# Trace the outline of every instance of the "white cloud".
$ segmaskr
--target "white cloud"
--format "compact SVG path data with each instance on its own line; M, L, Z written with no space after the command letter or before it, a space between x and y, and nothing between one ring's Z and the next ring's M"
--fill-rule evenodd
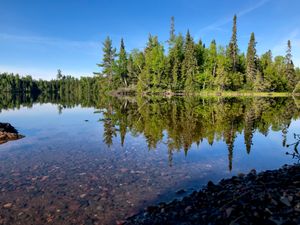
M197 32L196 37L197 38L198 38L206 32L213 30L225 31L225 30L221 28L223 26L231 22L232 22L232 16L224 18L218 20L211 24L203 28ZM248 8L242 10L237 13L237 16L240 17L244 16L261 7L267 3L271 1L272 0L261 0L256 4Z

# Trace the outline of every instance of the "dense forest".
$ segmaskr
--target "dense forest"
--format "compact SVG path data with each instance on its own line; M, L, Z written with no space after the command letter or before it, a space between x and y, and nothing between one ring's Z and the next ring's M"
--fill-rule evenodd
M12 93L51 94L63 96L70 92L76 96L82 96L88 93L117 91L122 92L130 92L147 93L162 92L169 93L184 92L190 94L205 90L210 91L244 91L267 92L289 92L300 93L300 68L294 66L292 58L292 42L287 40L286 55L273 57L270 50L260 56L257 56L255 34L251 33L246 54L239 51L237 36L237 19L235 15L233 21L232 36L227 47L219 46L214 39L207 47L200 39L196 43L188 30L185 36L175 33L174 17L171 18L170 38L167 42L167 51L165 51L165 45L160 42L157 36L150 35L146 46L143 50L133 49L129 54L125 48L124 40L122 38L118 52L113 46L112 41L108 36L103 43L103 58L101 63L97 64L102 72L95 72L93 77L87 77L75 78L69 75L63 75L59 69L56 78L50 81L42 80L35 80L30 76L21 77L17 74L0 73L0 92Z
M67 75L67 76L62 74L61 70L58 70L57 74L57 78L49 81L40 79L38 80L33 79L32 77L28 75L21 78L18 74L12 74L4 73L0 74L0 93L19 94L26 95L37 95L41 94L50 95L58 95L62 96L66 95L68 96L72 95L77 96L81 96L96 93L101 89L99 79L96 77L81 77L80 79Z
M196 43L188 30L185 36L175 33L174 17L171 18L170 36L168 42L167 54L165 54L164 44L160 43L157 36L150 35L146 47L142 51L135 49L128 54L125 49L124 41L122 38L118 54L112 43L112 41L108 36L103 44L103 57L102 61L98 66L102 68L102 73L97 73L101 78L103 83L107 89L112 90L123 88L131 89L141 92L159 92L163 91L178 92L186 91L190 93L203 90L233 91L242 90L253 90L259 92L290 92L294 91L299 92L300 84L297 85L300 79L300 69L295 67L292 60L292 45L290 41L287 42L287 46L286 55L273 57L271 50L258 57L256 49L255 33L251 33L248 48L246 54L240 52L238 45L237 34L237 17L234 15L231 41L226 47L218 46L215 40L212 40L208 47L200 40Z

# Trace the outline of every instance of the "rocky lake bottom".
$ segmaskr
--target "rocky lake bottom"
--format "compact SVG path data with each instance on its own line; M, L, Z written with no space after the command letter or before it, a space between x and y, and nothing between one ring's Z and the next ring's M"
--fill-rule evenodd
M120 100L109 100L96 105L84 106L80 104L70 105L46 103L3 108L0 113L0 121L11 123L25 138L0 144L0 224L122 224L125 219L141 212L151 205L187 198L211 181L216 185L221 179L248 173L254 169L258 172L277 169L286 164L293 164L297 161L285 152L293 153L296 141L295 134L299 133L300 122L299 118L300 110L293 99L232 99L211 101L206 99L184 100L141 100L125 102ZM193 212L186 206L181 206L180 210Z

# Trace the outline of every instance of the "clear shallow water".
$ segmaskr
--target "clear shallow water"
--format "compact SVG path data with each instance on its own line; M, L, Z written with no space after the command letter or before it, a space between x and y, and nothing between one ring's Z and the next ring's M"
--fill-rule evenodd
M286 151L293 152L283 144L289 144L294 142L294 133L300 133L299 108L293 98L266 99L184 99L180 98L168 99L104 99L85 108L79 105L65 108L68 104L35 103L30 108L22 106L17 109L1 109L0 121L12 123L26 138L0 145L0 201L1 207L7 203L12 203L11 207L0 211L0 223L29 224L113 224L139 211L148 205L182 196L175 194L180 189L185 189L187 193L204 185L210 180L215 181L241 173L246 173L253 169L260 170L275 169L285 164L290 164L295 162L292 158L286 155Z

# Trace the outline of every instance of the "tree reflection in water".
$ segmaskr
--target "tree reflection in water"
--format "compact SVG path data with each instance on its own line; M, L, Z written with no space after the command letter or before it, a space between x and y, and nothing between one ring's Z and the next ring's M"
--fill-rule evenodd
M30 107L36 102L43 103L51 102L57 104L59 113L62 113L65 108L70 108L79 105L83 107L92 107L96 108L104 128L103 141L109 146L113 146L113 138L119 135L122 147L126 142L126 133L129 132L133 135L143 134L147 142L149 150L156 149L158 144L166 140L165 144L168 146L169 164L172 165L173 153L183 150L187 156L192 144L200 145L205 139L211 145L216 141L224 141L228 149L229 170L232 170L232 165L234 146L235 140L238 134L243 134L245 147L248 154L250 154L253 141L253 135L255 131L267 136L270 129L274 131L281 131L283 138L283 145L286 146L286 137L291 120L299 117L300 110L297 106L299 100L291 98L218 98L182 97L177 97L165 98L156 96L152 97L125 97L119 98L86 94L80 96L74 95L66 95L15 96L9 95L1 97L0 109L17 108L23 105ZM297 142L293 144L296 151L299 144L299 135L295 135Z
M286 152L287 155L291 155L292 157L297 159L299 164L300 160L300 155L298 149L298 147L300 143L300 134L294 134L294 136L295 142L291 144L286 145L287 148L292 147L293 147L293 148L292 152Z
M285 144L287 131L292 119L299 117L299 110L296 106L292 98L226 98L171 98L169 99L157 97L153 98L122 99L110 98L102 107L108 110L103 115L103 119L105 126L104 139L107 145L111 145L112 137L116 135L113 130L119 132L123 146L126 134L129 131L134 134L142 134L145 136L149 149L156 149L158 144L163 141L164 134L167 133L167 142L170 166L172 165L173 153L183 150L187 154L193 143L198 145L206 139L211 146L216 141L223 140L226 144L228 148L229 170L232 170L232 162L235 140L238 134L243 134L246 152L250 154L253 141L252 141L254 132L259 132L267 137L269 129L276 131L281 131L283 136L283 141Z

